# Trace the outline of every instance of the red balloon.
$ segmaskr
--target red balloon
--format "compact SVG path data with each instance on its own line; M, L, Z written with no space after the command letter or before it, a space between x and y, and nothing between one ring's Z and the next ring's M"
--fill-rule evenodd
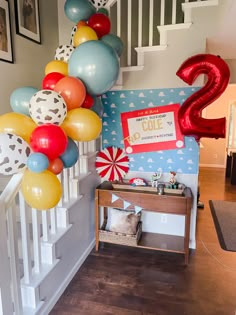
M55 174L56 175L60 174L62 171L64 167L62 160L60 158L56 158L56 159L49 161L49 163L48 170Z
M39 152L44 154L51 160L55 159L59 156L65 151L67 146L68 140L67 136L62 128L56 125L52 124L46 124L38 126L34 129L30 137L30 145L33 151L35 152Z
M62 79L55 85L54 90L62 96L66 103L68 111L79 107L83 104L86 94L86 89L82 81L79 79L75 77L68 76Z
M105 15L101 13L96 13L92 15L91 15L88 21L88 26L90 26L96 33L98 37L99 38L100 38L105 35L110 33L111 25L110 18Z
M89 109L93 106L94 102L94 98L90 95L87 93L84 101L82 105L83 108L85 108Z
M202 110L209 105L221 95L227 87L230 76L229 66L218 56L207 54L199 54L187 59L178 70L176 74L184 81L188 84L191 85L200 74L207 74L208 79L204 86L199 90L190 96L182 105L178 113L178 120L182 133L187 136L194 136L197 142L201 137L214 138L225 138L226 122L225 117L216 119L205 119L201 117Z
M45 89L50 90L54 90L54 88L57 82L61 80L61 79L65 77L66 76L58 72L50 72L52 73L48 73L44 78L42 82L42 88Z

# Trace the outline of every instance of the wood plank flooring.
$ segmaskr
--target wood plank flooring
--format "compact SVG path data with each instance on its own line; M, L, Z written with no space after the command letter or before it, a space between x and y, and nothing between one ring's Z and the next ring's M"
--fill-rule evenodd
M182 254L167 253L107 244L103 245L97 253L93 251L69 285L49 315L155 315L236 315L236 252L228 252L221 249L216 234L208 203L209 199L222 200L236 200L236 186L230 185L229 180L225 180L225 169L201 168L199 177L200 185L200 199L204 204L204 209L198 209L197 228L197 249L191 251L188 268L183 265L184 258Z

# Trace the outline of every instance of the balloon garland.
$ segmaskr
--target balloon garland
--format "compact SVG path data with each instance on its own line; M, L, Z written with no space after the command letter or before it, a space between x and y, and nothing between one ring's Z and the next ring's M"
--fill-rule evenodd
M62 196L62 188L57 176L63 169L72 167L78 160L79 152L75 141L90 141L95 139L100 135L102 128L101 116L103 115L103 106L101 100L101 95L109 90L115 83L119 74L119 57L123 48L123 44L120 38L110 33L111 23L106 9L101 7L105 6L106 0L101 1L96 0L92 2L88 0L66 0L64 7L65 15L75 23L71 33L70 43L56 47L54 58L46 64L41 89L29 86L21 87L13 91L10 97L10 104L13 111L0 116L0 174L12 175L23 171L22 188L22 193L28 205L39 210L46 210L56 206Z

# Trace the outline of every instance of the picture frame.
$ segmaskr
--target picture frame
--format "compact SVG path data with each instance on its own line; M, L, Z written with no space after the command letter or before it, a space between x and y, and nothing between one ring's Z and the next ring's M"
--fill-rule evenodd
M12 41L11 28L10 15L10 11L9 2L6 0L0 0L0 61L4 61L6 62L13 63L13 56Z
M17 34L26 38L39 44L41 44L40 22L39 7L39 1L37 0L15 0L15 6L16 28L16 32Z

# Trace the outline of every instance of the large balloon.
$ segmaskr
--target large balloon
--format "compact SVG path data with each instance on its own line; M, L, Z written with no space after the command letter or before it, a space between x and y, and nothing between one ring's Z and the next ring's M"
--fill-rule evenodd
M224 91L228 85L230 74L228 66L220 57L209 54L199 54L187 59L178 70L176 74L183 80L190 85L191 85L200 74L205 74L208 76L208 80L202 88L190 96L183 104L179 110L178 117L180 128L183 134L187 136L194 136L197 142L201 137L216 138L225 138L226 121L225 118L211 119L205 119L201 117L202 110L219 97Z
M54 59L57 60L63 61L67 63L69 60L71 55L74 50L74 47L71 45L61 45L56 49Z
M53 90L55 86L58 81L65 77L66 76L58 72L50 72L52 73L48 73L44 78L42 82L42 88L46 90Z
M101 37L101 41L102 41L106 44L110 46L115 50L119 57L121 56L123 49L123 43L121 39L117 36L113 34L108 34Z
M61 95L65 101L67 108L68 111L72 109L77 108L81 106L85 99L86 93L86 89L83 83L80 79L73 77L67 76L58 82L55 86L54 91L55 91Z
M74 36L73 41L74 39L74 46L76 47L85 42L91 40L98 40L98 37L96 33L91 27L87 26L82 26L78 28L75 33Z
M21 172L26 166L27 160L31 152L31 150L28 144L20 137L16 135L12 134L7 134L4 133L0 134L0 174L7 175L12 175L16 173Z
M62 188L60 182L55 174L47 170L40 173L32 172L30 170L26 170L23 176L21 188L25 200L30 207L40 210L46 210L55 207L59 201L62 195Z
M88 41L80 45L76 48L72 54L68 64L69 74L71 76L77 77L81 79L85 85L88 93L92 95L100 95L104 93L110 89L114 85L118 78L119 72L119 62L118 57L114 49L100 41L94 40L96 41Z
M88 22L88 26L90 26L97 34L98 38L100 38L105 35L108 34L109 34L111 27L111 23L109 17L101 13L95 13L89 18Z
M64 7L65 14L69 20L70 19L72 22L76 23L80 21L81 20L88 20L90 16L96 12L96 10L94 6L87 0L66 0Z
M76 144L73 140L68 137L68 142L67 147L65 151L60 157L60 158L62 161L65 168L69 168L71 167L77 162L79 154L78 148Z
M7 113L0 116L0 133L8 133L17 135L21 137L27 142L29 143L31 134L33 131L37 126L33 120L29 117L25 115L18 113L10 112L12 113Z
M18 88L14 90L10 96L10 104L13 111L19 113L29 116L30 116L29 111L29 102L31 98L38 90L39 89L30 86L26 86L24 87Z
M101 97L94 97L94 102L93 106L90 109L96 113L100 118L103 116L104 111L104 107L102 102Z
M58 125L62 123L67 113L67 109L66 104L62 96L58 93L54 91L50 90L40 90L31 98L29 106L29 111L32 118L38 125L40 125L48 123Z
M68 64L66 62L59 60L52 60L46 65L45 70L45 75L52 72L58 72L66 76L68 75Z
M67 137L65 133L62 129L62 128L56 125L50 124L47 124L39 126L32 132L30 139L30 145L34 152L39 152L44 154L51 160L55 159L56 158L64 152L67 146L67 141L68 143Z
M39 173L47 169L49 165L49 161L46 155L45 155L41 153L31 153L27 161L27 166L30 171L34 172Z
M98 137L101 132L102 128L102 123L100 119L97 114L95 114L92 110L80 107L80 108L69 111L66 118L61 126L64 130L67 135L72 139L78 141L89 141L94 140Z

